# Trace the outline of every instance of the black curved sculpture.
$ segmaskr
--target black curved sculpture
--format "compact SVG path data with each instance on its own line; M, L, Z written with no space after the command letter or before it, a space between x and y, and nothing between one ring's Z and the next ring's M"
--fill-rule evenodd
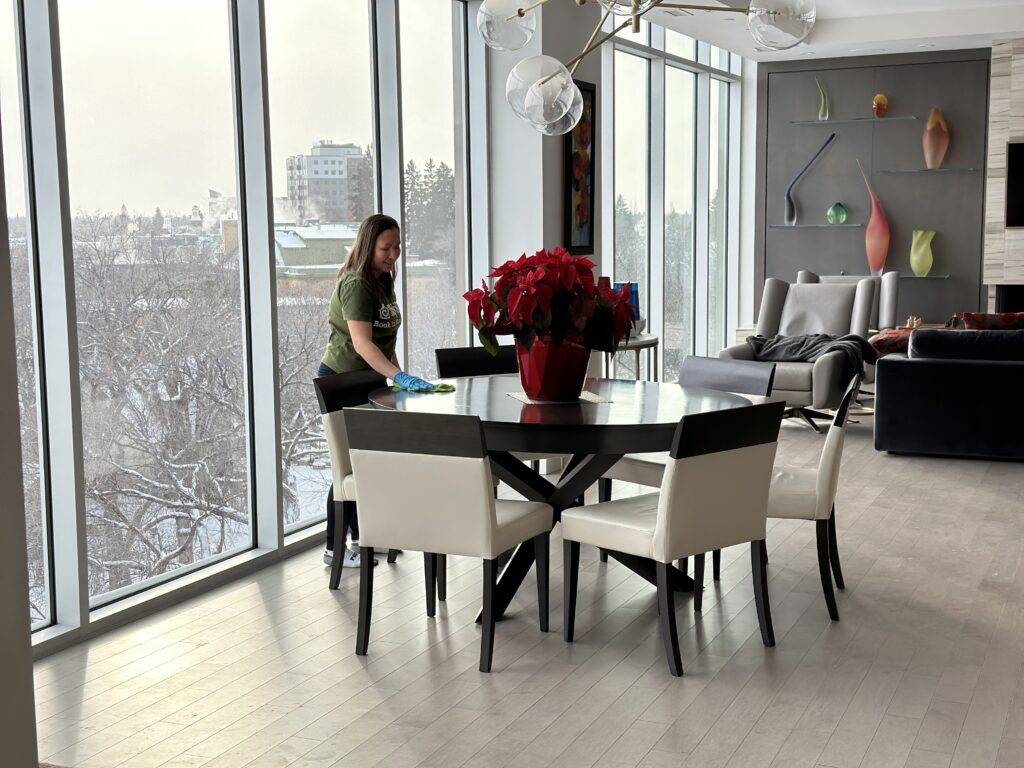
M792 192L795 186L820 156L831 144L837 138L837 134L833 132L825 141L822 145L791 181L785 193L785 224L791 226L797 225L797 213L795 203L792 197Z

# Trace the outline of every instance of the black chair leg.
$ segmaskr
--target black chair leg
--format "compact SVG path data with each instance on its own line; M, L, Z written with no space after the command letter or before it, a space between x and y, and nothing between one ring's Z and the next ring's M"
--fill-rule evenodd
M769 559L767 547L766 540L762 540L761 545L762 555L766 566L769 564Z
M531 460L531 467L533 471L539 474L540 472L540 460Z
M608 478L600 478L598 482L598 490L599 502L606 502L611 500L612 490L612 480Z
M339 587L345 553L345 538L354 502L343 502L339 505L334 504L335 526L335 538L329 585L330 589L335 590ZM333 485L330 496L333 500ZM340 538L341 547L337 546Z
M436 594L439 601L446 601L447 586L446 573L446 554L436 554Z
M574 627L576 608L579 562L580 543L564 539L563 546L563 580L564 590L563 605L564 613L563 626L564 640L572 643L574 636Z
M657 597L660 617L660 628L670 671L673 676L681 676L683 672L677 632L673 589L669 580L668 569L668 564L656 562Z
M401 551L397 549L389 549L387 555L387 564L394 564L397 560L398 555Z
M688 564L689 560L688 557L682 557L677 562L677 569L686 574L688 573Z
M497 574L497 569L495 560L483 559L483 594L481 624L482 633L479 666L479 671L490 673L492 664L495 626L494 602Z
M603 549L599 549L599 561L603 563L608 563L608 555L607 550Z
M841 590L846 589L841 567L837 542L837 538L835 516L835 509L833 505L828 524L829 553L832 571L836 586Z
M701 613L702 607L702 598L704 587L705 554L694 555L693 600L694 610Z
M763 555L763 540L751 542L751 562L755 602L763 643L767 647L775 647L775 639L771 616L769 595L767 585L767 572L766 565Z
M432 553L423 553L425 586L426 604L427 617L434 617L436 613L436 555Z
M361 561L360 568L360 589L356 651L356 655L366 655L368 647L371 617L373 586L373 547L361 547L360 554Z
M833 587L829 549L828 520L816 520L817 548L819 571L823 591L830 618L834 621L838 621L839 617Z
M712 555L713 575L713 581L720 581L721 563L721 550L719 549L714 550Z
M536 577L538 594L539 627L541 632L547 632L549 628L549 577L550 543L549 532L534 537L534 542Z

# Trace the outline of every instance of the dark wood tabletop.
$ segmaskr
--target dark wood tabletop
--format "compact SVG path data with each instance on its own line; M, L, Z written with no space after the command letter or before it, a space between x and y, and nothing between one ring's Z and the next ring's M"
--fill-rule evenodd
M528 404L510 395L524 391L518 375L462 378L443 380L455 386L455 392L426 394L380 389L369 394L370 402L377 407L408 412L478 416L483 423L488 450L569 453L634 453L668 450L678 421L685 415L745 407L765 402L771 398L742 395L669 383L588 378L584 390L607 402L589 402Z

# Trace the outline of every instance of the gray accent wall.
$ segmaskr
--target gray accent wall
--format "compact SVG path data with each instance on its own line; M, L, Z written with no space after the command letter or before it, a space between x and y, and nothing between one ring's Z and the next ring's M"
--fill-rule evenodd
M792 178L832 131L838 136L794 190L799 224L826 224L825 213L834 202L842 201L849 211L848 223L866 224L871 210L869 196L856 164L859 157L888 217L892 236L885 270L901 272L898 314L901 324L910 313L938 323L956 312L977 310L981 306L985 168L988 113L990 50L984 49L931 54L867 57L760 64L758 76L758 147L755 237L755 286L757 303L766 276L795 281L798 270L807 268L820 274L868 274L864 241L866 228L784 228L784 193ZM938 106L946 117L952 138L943 168L974 171L915 173L890 173L925 168L921 140L930 107ZM909 259L913 229L937 230L933 244L935 263L930 275L949 275L949 279L914 278ZM841 122L853 118L870 118L872 99L878 91L889 95L889 113L882 121ZM830 121L803 126L793 121L817 121L819 100L816 76L830 97Z

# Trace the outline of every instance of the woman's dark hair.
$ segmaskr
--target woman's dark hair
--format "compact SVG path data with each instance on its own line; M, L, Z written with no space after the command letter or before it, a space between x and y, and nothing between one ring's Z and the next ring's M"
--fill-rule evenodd
M361 224L352 248L339 273L339 279L348 274L359 274L382 299L390 291L394 277L389 275L377 277L373 271L373 261L377 240L383 233L394 230L400 230L399 224L393 217L383 214L373 214L365 219Z

